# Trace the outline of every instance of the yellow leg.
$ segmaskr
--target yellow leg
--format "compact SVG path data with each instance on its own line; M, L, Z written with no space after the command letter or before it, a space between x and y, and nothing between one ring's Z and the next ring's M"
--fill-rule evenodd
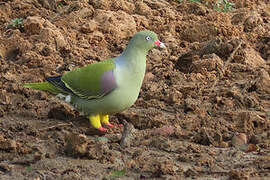
M105 131L108 129L106 129L101 126L101 122L100 115L96 114L98 115L90 115L89 118L91 125L95 128L101 131Z
M105 124L109 123L109 115L100 115L100 117L101 123Z
M101 123L106 125L110 127L111 129L113 126L109 121L109 115L100 115L100 117Z

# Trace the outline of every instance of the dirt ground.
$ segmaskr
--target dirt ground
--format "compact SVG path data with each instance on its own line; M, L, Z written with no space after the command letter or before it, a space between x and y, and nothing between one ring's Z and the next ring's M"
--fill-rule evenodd
M232 10L225 12L218 12L212 0L195 3L188 0L110 0L2 0L0 4L0 157L0 179L6 180L13 179L47 180L55 179L191 179L270 179L270 2L266 0L236 0ZM129 145L125 147L119 146L123 127L115 127L105 134L101 134L90 126L88 120L70 107L48 93L23 88L22 83L44 81L45 77L62 74L72 69L119 55L135 32L144 29L152 30L157 33L161 41L166 44L167 50L153 49L148 55L146 76L138 99L134 105L124 112L111 116L112 123L122 123L124 119L132 124Z

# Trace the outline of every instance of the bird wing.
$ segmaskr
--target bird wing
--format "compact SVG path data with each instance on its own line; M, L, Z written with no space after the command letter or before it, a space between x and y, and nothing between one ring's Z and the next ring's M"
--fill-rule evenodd
M100 98L114 90L117 87L116 80L113 73L114 67L115 69L114 59L110 59L108 60L86 66L81 68L76 69L65 74L61 77L61 82L65 85L63 86L66 87L61 89L68 91L69 90L74 94L82 98L87 99L95 99Z

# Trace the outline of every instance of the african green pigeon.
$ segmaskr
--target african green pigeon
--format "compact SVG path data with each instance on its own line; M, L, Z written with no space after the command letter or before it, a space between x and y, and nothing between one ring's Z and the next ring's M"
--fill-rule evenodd
M103 128L101 124L107 125L109 127L114 127L109 121L109 115L122 111L133 105L137 98L144 78L146 67L146 56L149 50L156 46L158 47L165 48L164 44L158 40L157 35L151 31L140 31L133 36L126 48L120 56L103 61L70 71L61 76L51 77L46 78L46 82L24 84L24 87L47 91L61 97L76 109L89 117L90 122L93 127L101 131L106 131L107 129Z

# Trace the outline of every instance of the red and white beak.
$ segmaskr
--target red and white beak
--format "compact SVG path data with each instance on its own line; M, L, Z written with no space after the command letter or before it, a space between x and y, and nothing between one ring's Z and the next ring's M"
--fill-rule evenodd
M163 43L158 40L157 40L153 42L155 43L154 44L158 47L162 48L166 48L167 47L163 44L165 43Z

